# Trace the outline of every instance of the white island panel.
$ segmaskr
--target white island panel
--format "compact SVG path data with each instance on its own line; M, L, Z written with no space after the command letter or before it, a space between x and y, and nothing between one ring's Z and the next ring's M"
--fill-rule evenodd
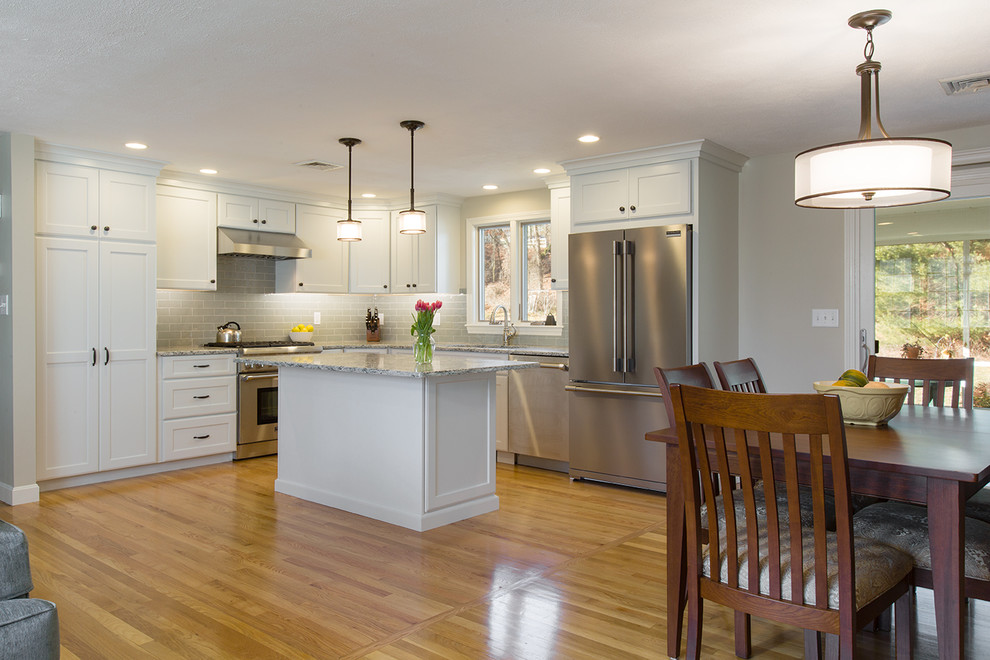
M423 531L499 509L495 488L495 372L500 370L536 367L535 363L448 357L435 358L433 366L417 367L410 356L401 357L376 354L323 354L319 355L237 360L279 366L279 453L276 491L419 531Z

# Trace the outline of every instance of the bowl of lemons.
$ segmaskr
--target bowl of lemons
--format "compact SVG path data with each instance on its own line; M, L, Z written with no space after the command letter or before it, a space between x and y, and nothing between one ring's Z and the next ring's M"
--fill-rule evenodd
M899 413L908 392L908 385L904 384L869 381L861 371L849 368L836 381L817 381L813 383L816 392L837 395L840 400L844 422L850 424L877 426L884 425Z
M311 342L314 331L314 326L301 323L294 326L289 332L289 339L298 342Z

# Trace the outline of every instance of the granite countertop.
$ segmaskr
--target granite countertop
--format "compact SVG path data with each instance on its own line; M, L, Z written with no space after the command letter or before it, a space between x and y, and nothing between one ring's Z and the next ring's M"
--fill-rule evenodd
M470 358L455 356L446 356L441 353L434 353L433 362L428 365L417 365L410 354L390 354L365 352L325 353L320 354L237 357L235 362L278 367L294 367L328 371L361 373L375 375L421 378L432 375L441 376L500 371L538 367L538 363L485 358Z
M441 344L436 346L435 350L439 352L448 351L475 352L485 354L507 355L505 354L559 357L565 358L569 356L567 348L523 346L510 346L506 347L487 345ZM188 348L161 350L157 352L158 356L166 357L214 354L225 354L236 353L236 348L194 346ZM411 343L389 343L343 342L332 344L322 344L323 350L346 349L412 349Z
M161 357L170 357L196 355L223 354L237 354L237 348L207 347L200 346L180 349L175 349L161 350L157 351L157 355Z

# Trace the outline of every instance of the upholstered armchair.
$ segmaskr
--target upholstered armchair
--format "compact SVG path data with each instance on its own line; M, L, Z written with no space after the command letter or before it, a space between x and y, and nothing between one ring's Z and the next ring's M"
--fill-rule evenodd
M16 527L0 520L0 660L58 658L60 652L58 618L55 604L45 600L27 597L33 586L31 578L27 541L23 532Z

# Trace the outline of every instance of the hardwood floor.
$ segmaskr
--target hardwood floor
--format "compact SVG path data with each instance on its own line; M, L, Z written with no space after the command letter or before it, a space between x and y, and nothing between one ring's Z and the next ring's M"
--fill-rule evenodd
M0 508L0 516L28 534L36 596L58 603L63 658L516 658L656 658L665 656L665 500L662 495L615 486L569 480L566 475L527 467L498 465L497 481L501 510L422 534L274 493L275 457L270 457L43 493L40 503ZM802 631L753 620L754 658L801 658ZM733 659L732 612L706 605L704 657ZM915 658L936 657L930 592L920 590ZM972 602L967 649L971 657L990 657L990 634L975 624L990 615L988 603ZM861 633L863 657L894 657L889 634Z

